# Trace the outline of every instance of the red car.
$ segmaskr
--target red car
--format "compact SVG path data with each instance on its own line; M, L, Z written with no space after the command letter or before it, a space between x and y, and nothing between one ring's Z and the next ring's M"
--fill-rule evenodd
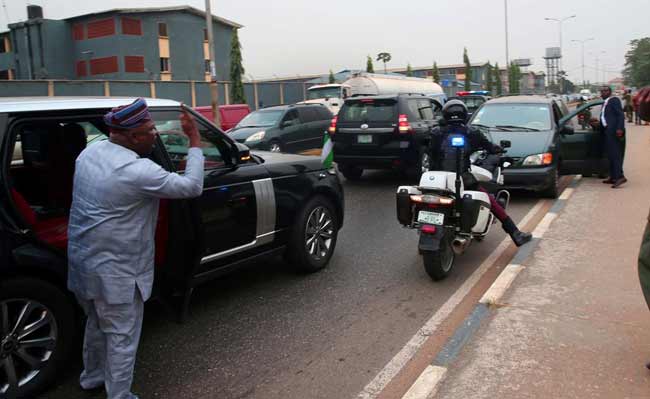
M249 106L246 104L234 104L232 105L223 105L219 106L220 117L221 121L221 129L225 131L229 130L235 126L247 115L251 112ZM211 106L199 106L194 109L209 120L214 122L214 118Z

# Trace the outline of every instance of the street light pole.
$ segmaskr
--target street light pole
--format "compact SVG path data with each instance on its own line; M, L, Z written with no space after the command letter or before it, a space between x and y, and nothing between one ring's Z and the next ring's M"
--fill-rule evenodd
M211 103L214 121L217 126L221 126L220 116L218 106L218 92L216 72L215 57L213 34L213 21L210 0L205 0L206 16L206 28L208 37L208 41L210 64L210 73L211 79L210 83Z
M572 40L572 42L574 42L581 43L582 47L582 81L583 89L585 86L585 62L584 55L585 43L589 41L596 40L593 38L587 38L589 39L579 40Z
M576 15L575 14L570 16L558 19L556 18L545 18L545 20L558 22L559 30L559 36L560 58L560 70L562 70L562 59L564 55L563 52L562 26L563 23L568 20L576 17Z
M509 44L508 23L508 7L507 0L504 0L505 21L505 41L506 61L506 68L509 64Z

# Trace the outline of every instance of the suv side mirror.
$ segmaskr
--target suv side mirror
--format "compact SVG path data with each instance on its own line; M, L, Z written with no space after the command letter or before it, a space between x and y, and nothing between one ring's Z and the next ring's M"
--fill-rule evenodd
M247 146L241 143L237 142L235 142L236 148L236 164L240 164L248 162L251 159L250 150Z
M510 148L511 146L511 141L507 140L501 140L500 143L500 147L504 148L502 149Z
M561 127L560 132L561 135L573 135L575 132L574 128L571 126L565 124Z

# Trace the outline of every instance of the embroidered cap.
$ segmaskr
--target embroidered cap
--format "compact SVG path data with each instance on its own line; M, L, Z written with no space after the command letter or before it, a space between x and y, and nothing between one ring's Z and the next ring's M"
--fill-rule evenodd
M104 115L104 121L107 126L119 129L131 129L136 128L151 120L151 118L146 101L142 98L138 98L133 103L113 108L111 111Z

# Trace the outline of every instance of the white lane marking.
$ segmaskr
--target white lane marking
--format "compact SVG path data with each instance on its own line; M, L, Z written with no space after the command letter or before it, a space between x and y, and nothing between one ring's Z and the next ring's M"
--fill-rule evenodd
M516 264L509 264L500 274L498 277L482 297L479 302L488 305L493 305L498 304L501 298L510 286L516 277L523 268L523 266Z
M411 387L401 399L425 399L433 397L437 391L439 385L446 375L447 368L438 366L429 365L422 373Z
M545 233L548 229L553 220L558 216L556 215L558 214L549 212L544 217L540 222L535 229L532 234L534 238L541 238Z
M571 187L567 188L566 188L560 196L559 199L562 200L568 200L573 193L575 189Z
M428 338L435 332L438 327L453 311L496 260L503 254L510 244L510 237L506 237L461 286L415 334L406 344L364 388L357 396L358 399L375 399L389 383L413 357ZM545 201L540 200L524 217L518 224L523 226L528 223L532 218L544 205Z

